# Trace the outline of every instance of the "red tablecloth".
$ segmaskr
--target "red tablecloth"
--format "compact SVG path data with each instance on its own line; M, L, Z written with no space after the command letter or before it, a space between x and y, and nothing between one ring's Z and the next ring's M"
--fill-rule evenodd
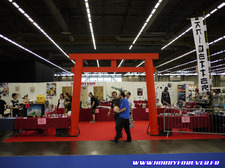
M96 121L111 121L115 120L113 119L113 115L111 111L110 117L108 117L108 113L109 109L103 108L99 108L99 113L96 113L95 116L96 117ZM80 109L80 112L79 121L90 121L92 120L91 111L90 109Z
M205 115L201 116L189 116L190 118L190 122L188 123L182 123L182 117L180 116L166 116L165 119L165 129L171 129L176 128L178 129L187 128L192 130L196 128L207 128L207 132L211 127L211 124L210 115ZM162 131L164 128L164 117L162 116L158 116L159 126L159 131Z
M135 107L138 108L142 108L142 104L144 104L145 102L147 108L148 106L148 101L134 101Z
M144 108L136 108L134 109L133 110L133 120L136 121L145 120L149 120L149 113L145 111L147 110Z
M145 108L137 108L133 109L133 117L134 121L145 120L149 120L149 113L148 111L147 113ZM176 109L167 109L166 112L167 113L180 113L180 110ZM157 114L160 115L162 113L164 113L164 111L166 108L157 108Z
M46 124L42 125L38 125L37 118L29 118L25 119L21 117L15 120L14 129L45 129L54 128L58 129L69 128L70 124L70 119L69 117L65 118L46 118Z
M195 108L197 105L197 103L195 102L187 102L185 106L182 108Z
M58 114L58 112L59 111L55 110L47 113L44 113L48 115L51 114Z

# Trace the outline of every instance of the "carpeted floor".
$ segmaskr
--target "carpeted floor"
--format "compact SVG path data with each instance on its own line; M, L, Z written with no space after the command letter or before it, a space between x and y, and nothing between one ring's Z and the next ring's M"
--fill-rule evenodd
M17 137L15 136L8 139L3 142L36 142L57 141L105 141L113 139L116 133L115 130L115 123L111 121L100 121L93 124L92 124L88 122L81 122L79 123L80 133L79 137L56 137L55 130L51 129L48 130L48 134L49 135L45 136L40 135L37 131L29 131L28 130L27 135L25 131L21 135ZM148 124L148 121L137 121L134 123L135 127L131 129L132 140L164 140L185 139L216 139L225 138L225 136L220 135L198 134L189 134L173 133L173 135L168 137L164 136L151 136L146 133ZM126 139L126 135L123 129L123 138L120 140L124 140Z

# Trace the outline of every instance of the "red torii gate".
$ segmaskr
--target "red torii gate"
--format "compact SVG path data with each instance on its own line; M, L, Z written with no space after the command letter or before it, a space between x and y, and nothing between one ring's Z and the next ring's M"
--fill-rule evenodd
M69 132L70 136L79 136L79 130L78 125L79 121L80 103L81 86L82 76L82 72L146 72L146 80L147 92L149 112L150 132L151 135L159 135L158 126L157 113L156 104L154 79L154 75L155 67L153 67L153 59L158 59L158 53L89 53L85 54L69 54L70 59L75 61L75 67L70 70L74 72L73 93L71 117L71 128ZM123 60L121 59L128 60L145 60L145 67L117 67L116 60ZM83 60L111 60L111 67L83 67Z

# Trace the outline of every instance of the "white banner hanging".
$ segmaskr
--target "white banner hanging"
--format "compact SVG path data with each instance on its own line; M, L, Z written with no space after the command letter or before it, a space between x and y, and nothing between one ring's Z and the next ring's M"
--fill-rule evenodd
M203 18L201 17L197 17L199 18L191 18L192 27L194 40L195 44L197 58L198 70L198 81L199 93L202 93L210 91L210 86L209 69L209 65L207 53L208 45L206 42L205 37L206 25L203 24Z

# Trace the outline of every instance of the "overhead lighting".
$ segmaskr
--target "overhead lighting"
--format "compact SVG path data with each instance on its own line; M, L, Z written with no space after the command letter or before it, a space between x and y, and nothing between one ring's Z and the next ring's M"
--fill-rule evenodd
M119 68L121 66L124 61L125 60L121 60L121 61L118 66Z
M141 65L145 63L145 61L142 61L141 63L136 66L136 67L140 67Z
M136 67L140 67L141 65L145 63L145 61L142 61L141 63L136 66ZM124 76L128 76L132 74L133 73L127 72L129 73L124 74Z
M9 42L22 49L30 53L39 58L52 65L62 70L63 71L68 72L66 73L70 73L70 72L57 65L46 59L37 54L30 50L24 47L12 40L8 38L1 34L0 33L0 38L1 38Z
M96 45L95 38L93 30L92 19L91 18L90 7L88 1L89 0L84 0L87 13L88 20L91 34L93 45L95 51L96 49Z
M42 28L35 22L34 21L24 10L20 7L19 6L16 2L13 2L13 0L9 0L10 3L17 8L19 12L23 14L38 30L50 40L68 59L70 57L65 53L61 47L60 48L58 44L56 44L56 43ZM71 62L75 63L72 59Z
M156 65L157 69L159 67L161 67L167 64L179 59L184 57L196 51L195 49L193 50L192 50L186 53L171 60L157 66ZM209 45L210 45L214 44L223 39L225 39L225 36L224 36L222 37L221 37L215 40L214 41L209 43Z
M225 6L225 2L224 2L221 4L217 7L219 9Z
M184 35L192 29L192 27L189 27L188 29L176 37L171 41L167 44L160 49L163 50L173 43L174 42ZM216 8L206 15L204 19L203 17L203 20L211 16L213 15L211 14L213 14L224 6L225 6L225 2L222 3Z
M89 5L88 0L84 0L87 13L88 23L89 21L89 26L91 34L93 46L94 48L95 51L96 49L96 45L94 33L93 28L92 22L90 9ZM96 59L97 63L97 64L99 68L99 61L97 60Z
M149 22L153 15L156 11L160 4L161 4L162 0L158 0L158 1L152 10L150 14L143 25L139 32L132 43L132 45L130 45L129 50L131 50L134 44L135 44L142 32L145 28L148 22Z
M168 71L172 69L174 69L182 66L196 62L197 62L197 59L190 61L176 66L174 67L169 68L165 70L159 71L161 73ZM212 54L209 56L207 57L212 57L225 52L225 50L223 50ZM223 60L224 59L219 59L217 60L209 62L212 64Z
M99 62L99 60L95 60L97 61L97 66L100 67Z

